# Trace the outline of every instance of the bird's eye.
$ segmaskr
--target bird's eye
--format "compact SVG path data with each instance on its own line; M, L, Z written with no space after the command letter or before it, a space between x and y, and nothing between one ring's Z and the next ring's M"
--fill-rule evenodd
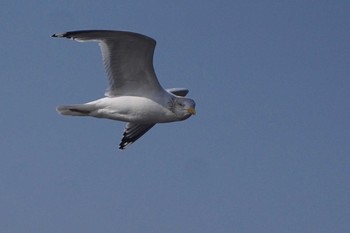
M184 107L185 106L184 103L179 103L177 104L181 107Z

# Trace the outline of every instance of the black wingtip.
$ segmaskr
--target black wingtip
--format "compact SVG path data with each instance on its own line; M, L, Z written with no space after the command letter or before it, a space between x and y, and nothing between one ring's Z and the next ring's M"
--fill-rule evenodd
M120 142L119 145L119 150L124 150L129 143L127 138L126 140L125 134L126 136L126 134L124 131L123 137Z
M131 139L127 138L126 140L125 136L121 141L119 145L119 150L125 150L128 145L132 144L132 142L128 141Z
M65 32L61 33L56 33L51 36L52 37L62 38L63 37L67 37L67 33Z
M119 144L119 150L123 151L124 150L127 148L125 147L129 144L124 145L126 144Z

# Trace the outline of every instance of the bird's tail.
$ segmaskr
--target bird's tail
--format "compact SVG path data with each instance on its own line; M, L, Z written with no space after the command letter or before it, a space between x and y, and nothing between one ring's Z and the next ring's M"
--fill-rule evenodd
M85 104L78 104L76 105L66 105L58 106L56 110L61 114L63 115L80 116L89 116L92 111L94 110L93 107L93 106Z

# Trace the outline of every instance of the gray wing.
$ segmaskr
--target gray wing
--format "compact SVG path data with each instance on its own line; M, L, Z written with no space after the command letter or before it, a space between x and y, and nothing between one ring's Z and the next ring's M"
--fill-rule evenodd
M123 137L119 145L119 149L123 150L130 144L131 144L141 137L152 128L155 124L141 124L129 122L128 124L127 122L123 135ZM172 88L166 90L176 95L184 97L189 92L188 89L182 88Z
M105 95L109 96L131 95L136 96L147 96L153 92L162 91L163 90L157 79L153 65L153 56L156 43L154 39L148 37L140 34L130 32L118 31L96 30L90 30L86 31L74 31L54 34L53 37L60 37L69 38L81 42L90 41L94 41L99 43L101 50L104 64L109 81L109 88Z

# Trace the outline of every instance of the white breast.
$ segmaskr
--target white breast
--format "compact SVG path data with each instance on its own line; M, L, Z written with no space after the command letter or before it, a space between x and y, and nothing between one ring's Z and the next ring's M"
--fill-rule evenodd
M86 104L94 105L96 110L89 115L100 118L104 118L128 122L149 123L163 123L167 122L176 121L177 119L173 112L168 109L168 103L159 103L154 101L147 98L134 96L122 96L118 97L106 97Z

